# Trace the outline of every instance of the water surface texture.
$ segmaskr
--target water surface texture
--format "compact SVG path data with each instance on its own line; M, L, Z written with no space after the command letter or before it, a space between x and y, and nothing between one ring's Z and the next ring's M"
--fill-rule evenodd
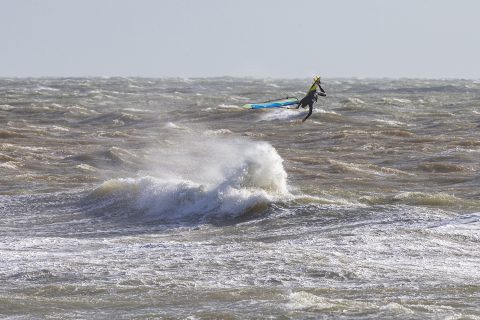
M315 105L314 113L304 124L300 123L307 110L244 110L242 104L295 95L301 98L310 84L308 79L289 80L220 78L204 79L75 78L51 79L0 79L0 317L16 319L112 318L271 319L480 319L480 82L457 80L403 80L325 79L323 85L328 95Z

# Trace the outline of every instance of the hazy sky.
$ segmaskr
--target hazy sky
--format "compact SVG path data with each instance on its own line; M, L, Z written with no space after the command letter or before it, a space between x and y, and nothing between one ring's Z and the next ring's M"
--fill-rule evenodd
M319 74L325 77L410 77L433 78L480 78L480 1L476 0L244 0L0 0L0 76L121 76L186 77L209 76L302 77Z

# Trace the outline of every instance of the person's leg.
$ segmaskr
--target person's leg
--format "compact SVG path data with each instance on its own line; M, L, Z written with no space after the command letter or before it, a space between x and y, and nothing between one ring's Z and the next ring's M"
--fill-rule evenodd
M305 108L305 98L304 98L300 100L297 105L295 109L298 109L300 107Z
M304 121L311 116L313 109L313 103L312 103L308 105L309 107L309 111L307 115L302 121L302 122L306 122Z

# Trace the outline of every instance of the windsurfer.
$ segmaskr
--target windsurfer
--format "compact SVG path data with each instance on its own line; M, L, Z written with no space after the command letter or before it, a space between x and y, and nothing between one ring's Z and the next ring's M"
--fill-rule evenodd
M313 80L314 80L309 90L305 97L301 99L297 105L296 109L298 109L300 106L304 109L307 105L309 107L309 111L305 118L301 121L305 123L305 120L311 116L313 109L313 105L317 100L319 95L322 96L326 96L326 94L324 90L321 86L320 76L316 76Z

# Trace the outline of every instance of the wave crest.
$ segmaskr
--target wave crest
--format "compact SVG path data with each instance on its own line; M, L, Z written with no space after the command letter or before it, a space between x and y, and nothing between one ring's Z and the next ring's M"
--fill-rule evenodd
M171 171L173 167L157 168L156 176L150 175L134 178L113 179L105 182L93 191L89 196L96 208L114 215L140 217L148 221L157 220L167 223L189 222L205 222L237 218L246 215L264 211L272 201L280 200L290 196L287 186L287 175L282 165L283 160L272 146L266 143L241 140L234 141L230 140L214 139L208 143L204 143L190 150L195 156L183 154L184 163L178 159L174 163L177 170ZM203 148L210 149L199 156L198 151ZM171 164L174 159L164 159Z

